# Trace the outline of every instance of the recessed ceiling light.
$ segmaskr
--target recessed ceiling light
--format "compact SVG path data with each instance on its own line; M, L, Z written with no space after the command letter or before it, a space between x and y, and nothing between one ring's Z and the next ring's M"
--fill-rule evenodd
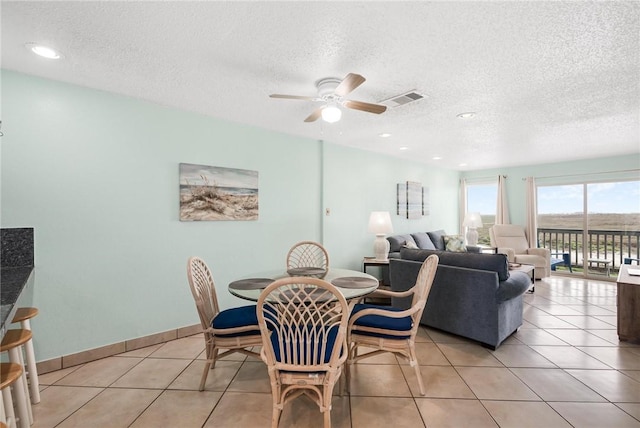
M387 138L391 136L391 134L389 133L381 133L380 132L379 137L383 138Z
M54 49L46 46L35 43L27 43L24 45L34 53L42 57L49 59L58 59L62 57L60 53Z
M408 150L408 147L404 146L400 146L402 147L399 147L399 150L405 151L403 150Z
M460 167L464 167L467 166L467 163L460 163L459 165Z
M435 156L431 159L436 160L440 160L443 158L439 156Z
M469 119L474 117L476 113L474 112L465 112L457 115L458 118L465 119Z

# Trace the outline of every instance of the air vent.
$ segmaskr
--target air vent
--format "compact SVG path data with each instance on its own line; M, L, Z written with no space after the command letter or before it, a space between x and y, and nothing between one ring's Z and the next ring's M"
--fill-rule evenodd
M380 102L382 104L392 108L397 107L411 103L419 100L424 98L424 96L418 93L414 90L388 99Z

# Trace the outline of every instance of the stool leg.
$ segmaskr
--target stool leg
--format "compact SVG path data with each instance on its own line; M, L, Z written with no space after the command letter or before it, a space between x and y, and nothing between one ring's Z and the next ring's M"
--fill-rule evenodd
M40 403L39 383L37 371L36 366L36 362L34 349L32 340L29 340L25 345L26 358L27 362L28 373L29 383L31 390L31 402L34 404ZM31 331L30 322L28 318L21 321L21 328Z
M17 380L15 387L17 389L21 388L22 394L20 391L16 391L16 400L18 407L18 414L20 418L20 426L27 428L33 423L33 417L30 400L28 398L29 393L26 378L26 370L23 370L22 376ZM18 364L24 368L24 363L23 361L21 347L15 347L8 350L9 354L9 360L14 363ZM21 412L21 407L24 406L24 413ZM21 403L24 399L27 403Z
M32 404L36 404L40 402L39 383L37 370L36 366L35 355L33 344L33 340L31 339L25 343L26 362L28 374L30 390L31 392L30 396Z
M13 408L13 400L12 400L10 388L6 388L4 391L0 392L2 396L3 405L1 406L2 412L2 418L0 418L3 422L7 424L9 428L17 428L16 425L15 414Z

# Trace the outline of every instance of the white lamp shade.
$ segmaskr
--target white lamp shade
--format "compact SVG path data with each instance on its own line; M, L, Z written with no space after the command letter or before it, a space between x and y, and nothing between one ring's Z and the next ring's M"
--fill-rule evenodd
M329 123L333 123L339 121L341 117L342 112L339 108L333 105L329 105L323 109L321 113L323 120Z
M368 228L369 232L374 233L377 235L385 235L393 232L393 229L389 212L381 212L377 211L371 213Z
M481 215L479 212L471 212L467 213L464 219L463 224L464 227L473 228L481 228L483 225Z

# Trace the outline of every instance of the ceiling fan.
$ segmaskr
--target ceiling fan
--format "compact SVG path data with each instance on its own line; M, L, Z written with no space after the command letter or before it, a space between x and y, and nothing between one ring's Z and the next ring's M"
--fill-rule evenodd
M271 98L276 98L300 100L325 102L323 106L317 109L304 120L306 122L313 122L321 117L326 121L331 123L340 120L342 112L338 107L339 105L352 109L378 114L384 113L387 107L383 105L375 104L359 101L345 99L346 96L362 84L366 80L363 76L353 73L349 73L345 78L341 80L337 78L324 78L317 81L316 85L318 92L317 97L275 94L270 95Z

